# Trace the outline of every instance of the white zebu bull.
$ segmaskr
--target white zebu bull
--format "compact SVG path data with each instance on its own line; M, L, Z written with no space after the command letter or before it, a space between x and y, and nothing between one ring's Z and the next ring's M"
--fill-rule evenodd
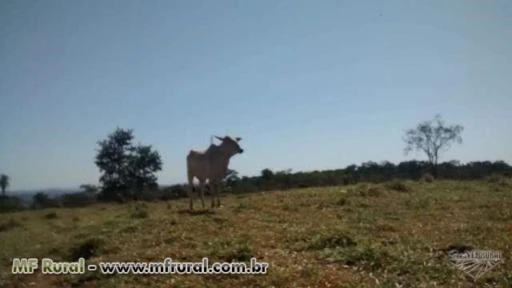
M215 205L215 195L217 198L217 206L220 207L219 188L220 181L227 175L229 161L231 157L238 153L243 153L243 149L237 143L242 139L238 137L234 140L228 136L222 137L214 136L218 139L223 142L219 145L211 144L207 150L202 152L191 150L187 156L187 173L189 186L188 190L190 202L190 210L193 210L193 180L195 176L199 181L200 194L203 208L205 207L204 198L204 188L207 179L212 194L211 197L211 203L212 209Z

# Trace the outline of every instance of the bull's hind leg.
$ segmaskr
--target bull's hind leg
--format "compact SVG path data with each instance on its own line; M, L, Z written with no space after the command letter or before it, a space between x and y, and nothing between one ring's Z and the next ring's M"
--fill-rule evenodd
M211 199L211 207L214 208L215 206L220 207L220 198L219 200L220 184L217 182L213 183L210 183L211 191L212 192ZM217 205L215 205L215 199L217 199Z
M209 186L210 184L211 200L211 208L214 208L215 206L215 201L216 187L216 183L212 181L210 181Z
M189 209L192 210L193 210L193 194L194 190L193 183L193 176L190 175L190 173L188 173L188 190L187 190L189 198Z
M221 185L219 184L217 184L216 194L217 200L217 207L220 207L221 206L220 199Z
M205 180L200 180L200 195L203 209L205 208L204 197Z

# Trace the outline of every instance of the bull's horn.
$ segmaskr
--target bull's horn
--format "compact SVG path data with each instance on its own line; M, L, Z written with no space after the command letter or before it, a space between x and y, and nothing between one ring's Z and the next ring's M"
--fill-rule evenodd
M218 140L223 141L223 138L218 136L215 136Z
M234 139L238 142L243 139L241 137L237 137Z

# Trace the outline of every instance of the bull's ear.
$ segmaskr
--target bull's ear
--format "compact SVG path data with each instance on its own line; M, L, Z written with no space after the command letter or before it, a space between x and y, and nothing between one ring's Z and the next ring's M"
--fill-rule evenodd
M217 136L215 136L218 140L223 141L224 139L224 138Z
M242 140L242 138L238 137L237 137L234 139L238 142Z

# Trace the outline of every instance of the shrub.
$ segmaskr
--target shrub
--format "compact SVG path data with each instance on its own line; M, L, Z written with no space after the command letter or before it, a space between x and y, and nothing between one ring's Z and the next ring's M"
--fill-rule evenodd
M62 206L67 207L84 207L92 204L97 201L96 200L94 196L89 193L83 192L79 192L81 193L76 193L66 194L62 196Z
M0 232L7 231L12 229L16 227L21 227L22 225L21 223L13 219L9 219L9 220L1 222L0 225Z
M344 206L349 203L348 202L348 201L346 197L342 197L335 203L339 206Z
M19 197L11 196L0 196L0 212L11 212L20 211L25 209L25 205L24 207L23 202Z
M420 182L428 183L432 183L435 179L430 173L426 173L422 175L420 179Z
M253 257L254 253L252 246L251 246L247 237L243 237L236 239L227 239L217 240L209 244L210 254L212 256L216 256L222 260L229 262L236 261L249 261Z
M31 198L33 199L32 204L32 208L36 209L40 209L58 207L59 205L58 201L54 198L50 198L45 192L38 192Z
M75 261L81 258L88 259L94 256L98 256L102 249L105 243L103 239L97 238L90 238L85 240L70 248L69 253L69 261Z
M146 204L141 202L137 202L132 206L132 210L130 216L132 218L147 218L148 216L148 209Z
M382 191L380 187L376 186L371 186L367 191L367 195L373 197L374 197L378 196L382 194Z
M282 207L283 210L286 211L296 212L300 209L298 205L294 203L285 203Z
M357 245L356 241L354 241L351 237L340 231L332 231L326 230L328 231L318 231L311 237L307 237L304 245L298 245L308 250L322 250L328 248L345 247L349 247Z
M224 260L229 262L234 261L249 261L253 255L253 250L249 244L245 242L243 243L239 243L227 251L225 251L224 255L221 256Z
M172 186L162 189L160 193L158 198L161 200L165 201L169 200L182 198L187 197L188 193L187 191L188 189L187 185L172 185Z
M236 212L240 212L240 211L254 208L253 204L248 200L241 200L235 208L234 206L234 211Z
M382 190L379 186L367 184L368 183L363 183L355 187L360 196L366 197L368 196L372 197L376 197L382 194L383 191ZM350 190L349 193L353 193L354 191L355 190Z
M493 174L493 175L487 177L486 180L488 183L503 187L507 187L511 185L511 180L506 177L502 175L497 174Z
M50 212L44 215L44 218L49 219L54 219L58 218L58 216L56 212L52 211L53 212Z
M411 192L412 190L412 189L409 185L402 181L398 180L393 180L393 181L386 183L385 187L391 190L397 191L400 192Z
M322 255L327 261L337 263L342 263L346 265L370 271L376 271L386 266L387 263L393 260L391 256L384 251L380 251L368 246L360 247L352 246L351 248L345 249L335 248L337 249L328 249L323 252Z

